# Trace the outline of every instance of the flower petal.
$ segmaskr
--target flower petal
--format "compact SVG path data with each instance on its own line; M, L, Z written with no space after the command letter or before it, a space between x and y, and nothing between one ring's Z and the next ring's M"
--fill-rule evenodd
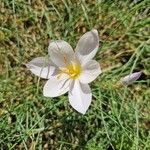
M121 79L121 82L124 84L122 85L127 85L131 84L135 81L141 76L142 72L141 70L140 72L136 72L126 76L125 77Z
M91 30L91 31L86 33L80 38L78 42L75 50L76 54L76 55L80 61L85 62L86 62L94 57L98 49L99 45L99 40L98 31L95 29Z
M64 66L69 63L70 63L70 62L74 57L74 52L71 46L66 42L62 40L56 40L58 41L53 41L49 43L48 51L51 59L57 66L62 67L60 66Z
M59 79L57 75L55 76L51 76L44 86L43 91L43 95L47 97L55 97L65 94L69 89L70 82L69 77L63 74L62 75Z
M72 82L71 87L69 93L69 101L72 107L79 112L83 114L85 114L91 103L92 97L91 89L90 88L88 84L83 84L81 83L77 80L76 80Z
M51 74L55 71L56 67L55 69L54 63L53 65L52 63L48 58L44 57L39 57L35 58L28 63L26 65L27 68L34 74L42 78L47 79L49 78Z
M100 66L98 62L94 60L91 60L85 64L82 69L81 75L79 77L80 82L83 83L89 83L96 79L98 76L98 75L102 73Z

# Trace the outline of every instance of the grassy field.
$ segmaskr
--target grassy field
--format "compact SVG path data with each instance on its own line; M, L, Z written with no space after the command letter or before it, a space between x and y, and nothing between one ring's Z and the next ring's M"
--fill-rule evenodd
M20 149L33 150L53 149L60 150L71 150L69 149L88 150L150 150L150 46L150 37L150 18L148 18L150 10L149 0L116 0L112 1L96 0L1 0L0 3L0 150L16 150ZM35 57L47 55L48 44L49 40L61 39L67 41L74 47L79 37L93 28L98 29L100 40L100 47L96 56L96 60L100 63L103 72L91 85L93 96L92 104L86 114L82 115L73 110L69 104L67 95L56 98L47 98L43 96L42 87L46 81L34 76L24 65ZM143 70L143 73L139 80L127 87L117 87L117 82L122 77L132 72Z

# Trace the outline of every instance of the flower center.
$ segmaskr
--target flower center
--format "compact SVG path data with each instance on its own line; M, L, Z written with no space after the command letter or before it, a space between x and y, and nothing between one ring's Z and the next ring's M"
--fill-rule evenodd
M79 64L72 62L71 64L66 66L67 67L61 67L60 69L62 74L63 73L70 75L68 76L71 76L69 77L74 79L78 77L81 71L81 68Z

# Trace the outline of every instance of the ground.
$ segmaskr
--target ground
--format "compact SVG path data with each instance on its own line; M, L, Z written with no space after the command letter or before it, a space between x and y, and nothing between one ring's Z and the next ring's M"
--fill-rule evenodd
M150 30L149 26L150 22L149 13L150 9L149 0L116 0L112 1L96 0L1 0L0 3L0 149L27 149L31 150L38 149L53 149L66 150L70 149L89 150L150 150L150 53L149 41ZM93 98L91 106L84 116L75 111L69 104L67 94L56 98L47 98L43 96L42 87L46 81L35 76L24 65L35 57L47 55L48 44L50 40L62 39L68 42L74 47L81 36L86 32L94 28L98 29L100 40L100 46L95 59L100 63L103 73L90 85L92 89ZM120 78L135 71L142 71L143 73L139 80L129 86L117 86Z

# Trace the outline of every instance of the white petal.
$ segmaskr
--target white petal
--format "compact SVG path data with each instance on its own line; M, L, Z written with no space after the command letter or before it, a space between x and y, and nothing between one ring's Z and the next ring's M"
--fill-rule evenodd
M79 77L80 82L83 83L89 83L96 79L101 72L102 72L100 66L98 62L94 60L91 60L89 61L84 65L82 69L81 74Z
M83 84L81 83L77 80L76 80L72 82L71 87L69 93L69 101L72 107L79 112L83 114L85 114L91 103L92 97L91 89L90 88L88 84Z
M94 29L92 30L91 31L84 34L79 40L76 47L75 51L77 56L80 61L85 62L86 62L94 57L98 49L99 45L99 40L98 31Z
M44 86L43 91L43 95L47 97L55 97L65 94L69 89L70 81L68 76L64 75L63 75L59 78L58 78L57 74L56 76L51 76Z
M141 72L136 72L126 76L125 77L121 79L121 81L124 85L128 85L133 83L135 81L141 76L142 72L140 71Z
M71 46L66 42L61 40L56 40L58 41L53 41L49 43L48 51L51 59L56 65L60 67L66 65L66 64L71 63L69 62L73 59L74 55L74 52Z
M53 72L54 72L56 68L55 67L53 63L52 65L52 63L48 58L44 57L38 57L36 58L35 58L28 63L26 65L27 68L34 74L42 78L48 79Z

